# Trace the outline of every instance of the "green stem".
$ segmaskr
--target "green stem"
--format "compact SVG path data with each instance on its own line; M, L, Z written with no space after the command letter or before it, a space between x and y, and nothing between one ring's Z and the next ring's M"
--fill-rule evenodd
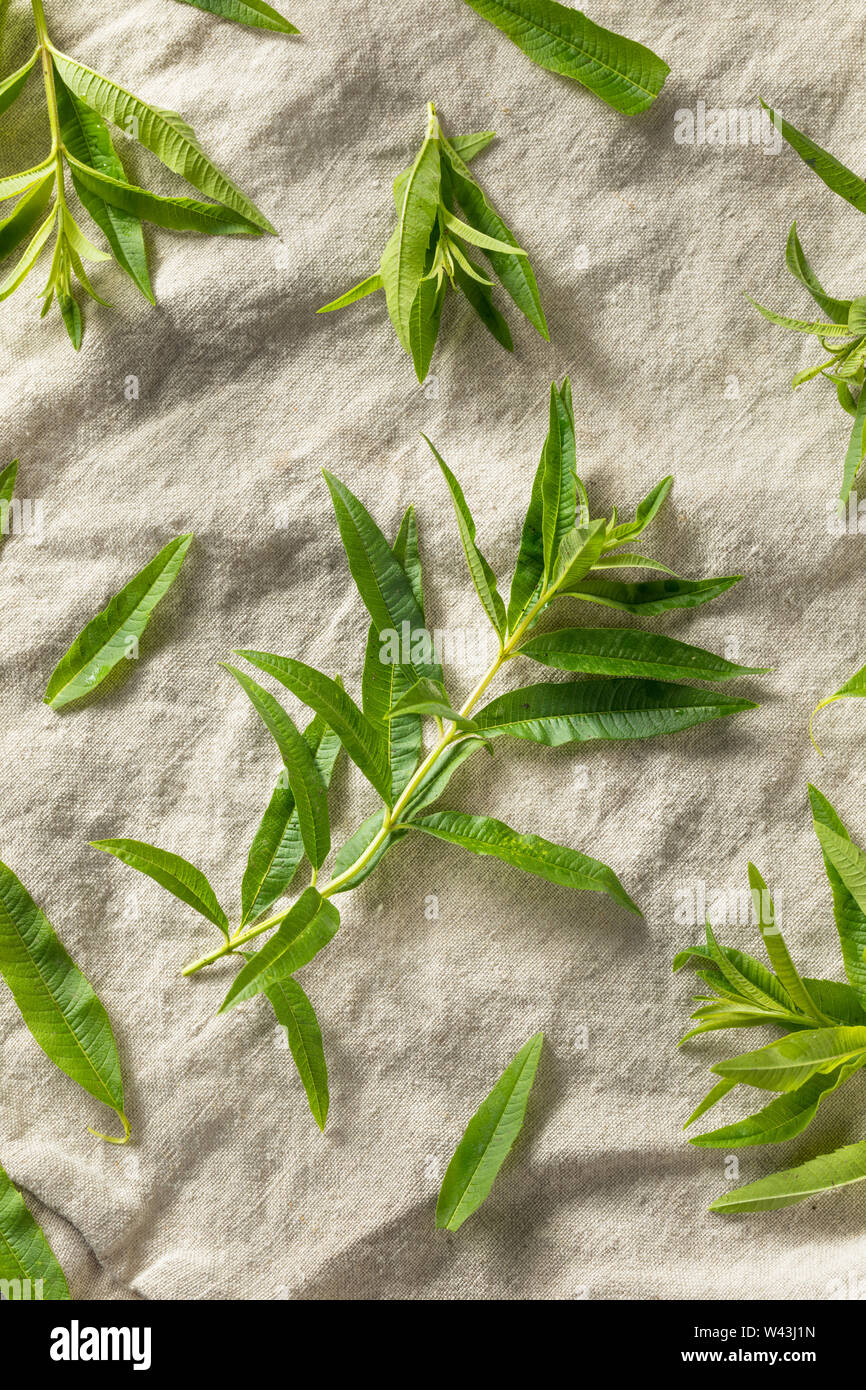
M416 769L392 808L385 807L382 826L365 850L351 866L319 890L323 898L328 898L342 889L372 858L385 842L399 821L399 816L424 778L431 770L446 749L459 739L459 729L453 724L446 729ZM469 716L505 662L517 655L517 644L541 609L550 601L556 591L545 587L536 603L502 644L494 662L480 680L458 712L462 718ZM233 936L222 947L184 967L182 974L188 976L224 957L257 936L271 929L282 921L288 908Z
M56 195L57 203L64 210L66 206L65 201L61 133L53 64L42 0L31 0L34 21L39 47L50 129L52 140L51 155L55 159L57 190Z

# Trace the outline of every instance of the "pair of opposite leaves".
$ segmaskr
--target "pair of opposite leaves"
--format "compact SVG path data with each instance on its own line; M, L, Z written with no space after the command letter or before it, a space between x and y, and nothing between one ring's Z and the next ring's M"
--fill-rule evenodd
M33 0L37 47L27 62L0 83L0 116L19 98L37 61L41 59L52 141L48 156L33 168L0 178L0 201L19 198L11 213L0 222L0 260L24 245L18 260L0 283L0 301L14 293L35 268L53 233L55 238L48 279L41 295L44 315L56 299L74 348L80 348L83 329L80 307L73 291L74 279L93 300L105 303L90 281L84 263L114 259L153 303L142 225L145 221L174 230L223 235L275 233L275 229L249 198L206 157L191 127L178 114L156 108L57 49L49 38L41 0ZM660 91L669 68L647 49L595 25L582 14L552 0L466 0L501 29L538 64L580 81L617 109L632 114L646 108ZM117 126L213 202L155 194L130 183L108 127ZM262 0L185 0L215 14L261 28L296 34L295 28ZM69 208L64 174L67 168L78 199L108 242L109 252L101 251L82 230ZM465 291L473 302L486 299L484 279L463 257L460 270L479 287ZM507 332L491 307L485 317L508 347ZM461 254L451 248L446 265L452 283L458 287L453 263Z

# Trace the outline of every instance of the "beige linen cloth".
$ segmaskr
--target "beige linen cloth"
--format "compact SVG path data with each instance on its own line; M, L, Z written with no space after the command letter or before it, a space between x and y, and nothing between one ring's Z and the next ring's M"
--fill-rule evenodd
M57 46L194 123L201 142L279 227L279 240L208 239L148 231L158 306L151 309L115 267L96 268L110 311L89 305L83 350L73 354L56 313L39 324L31 281L1 312L3 456L21 455L19 494L43 502L45 535L11 535L0 556L3 625L0 784L3 859L20 875L108 1006L122 1058L134 1141L119 1150L87 1135L112 1117L49 1065L0 988L1 1159L45 1223L78 1298L217 1299L827 1298L866 1274L866 1191L854 1189L782 1212L725 1220L705 1208L729 1184L725 1153L689 1148L680 1126L710 1085L709 1064L753 1044L753 1033L701 1039L678 1051L694 988L670 961L699 931L674 919L700 881L714 894L741 890L752 857L785 903L788 942L805 973L842 975L829 895L808 813L806 780L814 778L865 842L863 712L849 703L821 715L822 763L806 737L809 709L864 662L862 536L832 536L826 508L838 489L848 424L826 383L790 392L793 372L817 359L813 345L763 321L742 291L790 314L816 312L784 267L785 235L795 215L806 251L830 292L850 298L864 288L866 222L821 185L787 147L677 142L678 110L755 108L760 94L862 173L861 24L853 12L782 5L596 2L593 18L651 45L674 69L651 112L626 120L577 85L541 70L461 1L284 0L301 40L244 29L167 0L81 6L50 0L48 22ZM591 853L614 866L645 918L422 838L404 842L342 907L340 934L302 976L325 1033L332 1101L326 1136L316 1130L282 1035L264 1000L215 1018L234 966L181 979L181 965L219 941L203 919L87 842L122 835L149 840L194 860L235 918L246 851L279 769L274 744L219 662L241 645L290 654L344 677L357 696L367 618L351 583L320 468L336 471L392 534L408 501L418 507L431 625L449 634L482 631L445 486L418 432L427 431L463 482L488 559L507 582L545 428L548 384L569 372L574 383L580 467L599 515L616 503L626 516L661 475L675 474L673 498L643 548L689 576L743 573L744 581L717 603L649 625L775 672L728 688L761 700L760 710L667 739L551 750L515 742L462 768L442 804L489 814ZM419 388L377 298L325 319L313 310L373 270L392 222L390 182L419 145L429 98L452 133L492 127L500 137L475 165L485 188L532 256L552 332L548 346L509 307L517 351L507 356L460 301L450 300L430 382ZM140 661L97 697L57 715L40 702L50 670L87 619L174 534L197 534L180 578L143 639ZM466 1122L516 1049L538 1028L547 1036L525 1128L484 1208L455 1236L433 1230L437 1186ZM866 1094L857 1080L791 1145L739 1152L740 1183L866 1133ZM364 779L345 763L334 784L336 844L374 807ZM166 191L187 191L120 135L130 174ZM12 4L3 70L28 52L27 6ZM19 123L1 168L44 148L45 131ZM480 660L472 643L451 676L456 694L469 689ZM563 621L630 622L596 608L560 614ZM757 951L757 932L734 923L724 940ZM718 1112L718 1124L748 1112L747 1093ZM511 679L545 679L527 663Z

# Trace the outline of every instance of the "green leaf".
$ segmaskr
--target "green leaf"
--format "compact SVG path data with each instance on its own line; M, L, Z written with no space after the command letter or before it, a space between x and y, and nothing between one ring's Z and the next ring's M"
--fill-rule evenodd
M20 259L0 284L0 301L9 297L21 284L34 267L55 224L57 207L55 203L27 246Z
M0 116L4 113L13 103L21 93L29 75L40 54L41 50L38 46L28 61L21 67L0 82Z
M421 809L438 799L446 789L451 779L465 761L483 746L481 741L470 735L453 743L420 780L414 790L402 813L404 821L410 819Z
M420 282L409 314L409 346L418 381L423 382L427 376L439 333L442 311L446 290L446 282L437 285L436 280L424 277Z
M53 671L42 701L56 710L87 694L100 683L121 660L137 654L137 644L147 625L154 609L176 578L192 539L191 533L173 539L84 628Z
M856 993L861 1005L866 1009L866 904L862 905L850 890L836 865L834 856L838 857L840 853L839 840L850 843L850 837L843 823L830 803L817 788L810 784L808 788L816 835L820 827L834 836L833 857L821 841L824 865L832 893L835 920L839 937L846 975Z
M261 230L219 203L203 202L183 197L166 197L147 192L126 181L110 177L99 170L90 168L69 155L68 160L75 181L113 209L132 216L136 220L148 221L169 229L196 232L212 235L261 235Z
M761 1089L779 1092L790 1092L796 1090L817 1073L831 1072L842 1064L859 1059L866 1061L866 1027L844 1027L799 1030L761 1048L715 1065L711 1069L716 1074Z
M551 387L549 406L549 430L545 445L542 485L542 531L544 543L544 573L547 580L553 575L561 540L578 525L576 459L573 422L554 382Z
M412 820L412 826L438 838L465 848L476 854L493 856L527 872L568 888L604 892L626 909L640 915L640 910L625 891L614 871L597 860L532 834L522 834L493 818L462 813L443 811Z
M496 134L493 130L461 135L455 135L448 137L448 143L461 159L467 164L486 148L496 138Z
M384 288L381 276L377 271L336 299L318 309L316 313L324 313L339 310Z
M812 1121L824 1096L834 1091L864 1064L864 1058L828 1074L816 1075L795 1091L779 1096L754 1115L735 1123L690 1138L690 1143L698 1147L711 1148L738 1148L786 1141L803 1132Z
M385 292L389 313L400 341L406 352L411 354L410 331L410 314L425 267L429 240L438 215L441 179L438 123L431 107L429 112L428 131L420 151L404 183L398 211L398 222L384 250L379 269Z
M43 215L54 188L55 176L53 170L27 190L8 216L0 222L0 258L4 258L29 234Z
M506 320L493 302L491 289L469 273L455 260L454 269L454 278L457 285L478 317L494 338L510 353L514 350L512 337ZM479 268L475 262L466 256L467 263L473 271L480 274Z
M760 314L774 324L796 332L818 336L822 338L842 338L851 336L851 332L847 325L817 320L804 320L786 316L777 313L762 306L749 295L743 296L758 310Z
M77 302L73 296L58 291L58 302L68 335L76 352L80 349L82 338L82 322L80 310ZM44 703L50 703L46 698Z
M127 131L134 129L137 139L170 169L178 173L202 193L222 203L262 230L275 234L275 229L244 193L208 159L189 126L173 113L157 109L51 46L51 53L62 80L71 91L106 120Z
M1 545L10 528L8 517L18 472L18 462L16 458L0 472L0 543Z
M651 737L680 731L701 723L757 707L752 702L693 687L650 680L614 679L591 679L580 681L538 684L507 692L475 713L476 721L491 736L508 735L552 746L598 739L613 740Z
M455 142L442 137L442 146L445 153L454 194L467 219L478 231L512 248L518 248L517 241L499 215L487 200L483 191L473 178L455 146ZM493 269L506 291L523 314L544 339L549 341L549 333L542 307L535 277L527 257L487 250L486 254Z
M365 852L382 829L384 812L380 808L365 820L339 850L335 858L332 877L332 881L342 877ZM387 835L366 862L334 892L346 892L358 887L374 870L391 847L408 832L404 830L398 830Z
M35 184L40 183L45 176L54 165L53 158L49 156L39 164L31 169L0 178L0 201L5 201L20 194Z
M659 94L671 68L661 58L643 45L597 25L579 11L551 0L466 0L470 7L502 31L538 66L580 82L620 113L633 116L647 109Z
M203 10L219 17L253 27L290 34L298 34L298 30L274 9L263 0L180 0L181 3L192 4Z
M593 570L602 571L633 568L650 570L664 573L675 578L681 578L674 570L658 561L633 552L610 555L605 551L602 558L593 565Z
M637 507L634 521L630 523L623 523L614 527L611 532L610 539L622 543L629 543L637 539L653 520L666 501L674 480L671 474L658 482Z
M724 1079L714 1085L709 1092L692 1113L682 1128L686 1129L727 1095L738 1083L732 1080Z
M271 988L277 981L287 978L308 963L334 936L339 926L339 914L334 905L320 895L314 887L308 887L282 918L278 929L240 970L218 1011L223 1012Z
M710 681L722 681L741 676L763 674L767 668L751 668L738 665L703 649L660 635L623 628L579 628L573 627L544 633L525 640L519 648L520 654L558 670L610 676L643 676L661 679L694 679Z
M121 838L90 842L93 847L112 854L124 863L145 874L180 900L193 908L219 928L228 940L230 923L220 905L209 882L203 873L181 856L135 839Z
M545 444L534 478L529 505L523 525L518 555L510 591L507 613L509 631L513 633L540 595L544 574L543 501L542 491L546 456Z
M287 976L268 987L265 992L274 1010L279 1024L285 1027L290 1049L305 1090L311 1112L320 1130L324 1132L329 1105L328 1076L320 1027L312 1004L297 981Z
M866 1009L860 1001L857 990L848 984L832 980L815 979L804 977L804 982L822 1014L836 1023L848 1024L856 1026L866 1026Z
M420 718L408 714L390 720L389 715L397 701L411 686L411 681L396 662L382 658L382 643L375 625L370 623L362 679L363 713L383 731L386 754L391 770L392 795L395 799L404 788L420 759L422 744L422 728ZM423 617L423 591L417 527L414 511L410 506L404 516L393 550L395 557L403 568Z
M496 578L492 570L475 543L476 527L460 484L427 436L423 435L439 465L449 487L455 511L460 537L470 574L477 594L486 614L498 637L502 639L506 630L506 620L505 605L498 592Z
M235 653L276 679L324 719L339 737L348 754L387 803L391 804L391 773L383 740L376 728L365 716L341 686L314 668L293 659L254 650L239 650Z
M424 623L424 618L407 577L384 536L363 505L346 486L327 471L323 471L331 495L350 569L360 594L380 635L390 629L401 646L415 647L415 633L421 635L421 647L432 647ZM429 658L424 654L399 663L415 681L425 676L438 681L442 678L441 667L431 651Z
M863 461L866 456L866 388L861 388L859 395L844 463L842 485L839 499L846 503Z
M27 1207L20 1193L10 1180L4 1168L0 1164L0 1280L5 1285L8 1280L23 1298L50 1301L65 1301L71 1298L64 1274L43 1233Z
M693 581L673 578L664 580L624 583L616 581L587 579L571 592L577 597L640 616L653 616L672 609L691 609L718 597L740 580L742 575Z
M148 273L146 251L140 218L131 211L115 206L83 180L77 168L83 165L118 182L129 185L122 164L115 151L108 127L99 115L84 104L66 87L59 75L55 72L55 83L63 144L71 157L69 163L74 186L85 208L106 237L118 264L133 280L151 304L155 302Z
M523 1125L527 1106L543 1043L543 1032L538 1032L521 1048L470 1121L447 1168L436 1207L436 1228L456 1231L485 1201L504 1161Z
M124 1100L119 1058L108 1015L90 984L69 956L52 927L12 870L0 863L0 972L12 993L23 1020L42 1050L59 1069L84 1088L87 1092L116 1112L124 1127L124 1143L130 1131L124 1112Z
M736 989L755 1002L760 994L766 999L768 1011L775 1008L782 1012L793 1011L793 1002L774 975L760 961L734 948L718 946L712 935L712 929L708 928L708 944L689 947L677 954L673 963L673 971L677 972L688 962L694 959L714 965ZM745 977L745 984L740 980L739 976Z
M827 295L811 268L799 240L795 221L791 226L786 247L786 263L790 271L808 291L817 304L832 321L847 324L851 300L840 300Z
M843 1147L829 1154L824 1154L801 1165L774 1174L724 1194L710 1205L710 1211L734 1213L776 1209L792 1205L824 1192L866 1179L866 1141Z
M295 803L284 770L280 775L250 849L241 887L242 912L241 927L263 915L289 886L303 857L304 850ZM334 766L341 746L339 739L317 714L303 733L325 787L329 787Z
M425 678L410 687L396 702L387 717L392 718L411 713L452 721L456 727L466 732L476 734L483 739L484 735L475 721L462 715L453 709L443 689L439 684Z
M790 145L827 186L861 212L866 212L866 182L780 116L762 100L761 104L775 126Z
M327 787L319 772L309 745L278 701L249 676L227 663L221 663L237 680L275 740L285 767L298 818L301 840L312 867L318 871L330 851L330 825L327 800Z
M559 594L568 594L577 591L582 581L599 560L603 552L606 533L606 522L601 518L586 526L573 529L563 536L559 546L553 578L553 584Z
M526 256L525 250L510 242L490 236L486 233L464 222L446 208L441 213L442 220L447 230L470 244L485 250L507 255Z
M774 972L796 1007L812 1019L825 1022L811 997L792 960L777 922L775 907L766 884L754 864L748 863L748 876L753 903L764 945Z

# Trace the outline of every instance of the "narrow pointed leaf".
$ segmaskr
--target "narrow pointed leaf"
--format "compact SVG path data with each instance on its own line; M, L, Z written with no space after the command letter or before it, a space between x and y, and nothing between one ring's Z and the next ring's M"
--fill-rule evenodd
M822 844L824 865L832 893L834 913L846 974L862 1006L866 1009L866 909L851 892L828 851ZM830 803L819 790L810 784L808 789L816 834L820 825L840 840L850 842L850 837L843 823ZM833 841L834 856L839 854L839 845Z
M228 939L229 931L228 920L204 874L181 856L138 840L123 838L91 842L93 847L111 854L151 878L181 901L192 907L219 928Z
M820 1012L794 964L777 923L775 908L766 884L756 867L751 862L748 866L749 883L754 907L765 948L776 976L797 1008L809 1017L821 1021Z
M332 878L336 879L342 877L368 849L382 828L383 814L381 809L366 818L335 855ZM377 867L390 848L409 832L401 829L392 832L385 837L363 865L350 876L335 892L348 892L359 886Z
M640 910L626 892L613 870L600 862L567 847L558 845L532 834L522 834L493 818L462 813L444 811L413 819L412 825L435 837L460 846L476 854L493 856L527 872L569 888L604 892L626 909L640 915Z
M411 354L409 322L418 287L424 273L428 246L438 212L441 180L438 126L435 117L431 117L430 128L419 153L404 183L398 211L398 221L383 253L379 269L385 291L389 314L404 350Z
M553 575L561 540L577 526L577 500L576 459L573 422L554 382L551 387L549 407L549 430L545 446L542 484L544 557L544 572L548 579Z
M0 82L0 116L4 113L13 103L21 93L29 75L40 54L40 49L39 46L25 64Z
M606 532L606 522L602 519L598 519L587 526L575 528L564 535L559 545L552 583L560 595L574 593L602 556Z
M173 230L197 232L210 235L261 235L261 229L222 204L204 202L183 197L166 197L148 192L124 180L113 178L99 170L88 167L69 155L69 164L76 183L112 208L139 220L148 221Z
M285 1027L290 1049L307 1096L310 1110L320 1130L324 1131L329 1107L328 1076L321 1031L313 1006L297 981L287 976L271 984L265 992L274 1010L278 1023Z
M29 1288L29 1297L47 1301L65 1301L71 1298L64 1274L44 1234L27 1207L21 1195L0 1164L0 1280L4 1286L8 1280L13 1288Z
M782 1208L826 1192L866 1179L866 1141L846 1146L797 1166L774 1174L724 1194L710 1205L710 1211L738 1213Z
M840 834L822 820L816 819L814 823L814 829L825 855L825 859L829 861L861 912L866 912L866 853L852 843L846 833Z
M441 215L447 230L469 243L484 250L506 255L526 256L526 251L510 242L493 237L461 220L446 209Z
M543 501L542 492L546 452L545 445L534 478L530 500L522 530L517 562L512 580L507 610L508 628L512 634L540 595L544 574Z
M375 624L369 626L362 680L363 711L366 716L383 731L386 755L391 771L392 793L395 799L404 788L420 759L422 744L421 718L410 714L390 719L390 711L412 683L399 665L385 655L383 660L382 642ZM410 506L405 514L393 548L394 556L403 568L419 608L423 614L423 590L417 526L414 511Z
M435 279L424 278L420 282L410 311L408 328L410 352L418 381L423 383L428 373L439 332L446 289L446 281L437 286Z
M0 201L4 201L16 196L38 183L40 183L53 165L53 160L49 157L31 169L0 178Z
M284 915L277 930L240 970L218 1012L223 1012L269 989L278 981L292 975L310 961L333 937L339 926L339 912L312 887L308 887L297 901Z
M688 679L722 681L741 676L761 674L768 669L740 666L710 652L661 635L623 628L579 628L573 627L544 633L525 640L519 648L520 654L558 670L610 676L640 676L671 680Z
M83 696L99 685L120 661L136 653L138 640L144 632L154 609L176 579L193 536L188 534L176 538L163 548L110 602L107 607L89 622L60 661L50 677L43 701L54 709L58 709Z
M834 1091L865 1063L863 1058L828 1074L818 1074L795 1090L776 1098L754 1115L740 1121L690 1138L690 1143L697 1147L712 1148L738 1148L786 1141L803 1132L815 1116L824 1096Z
M666 62L643 45L597 25L580 11L552 0L466 0L475 11L502 31L537 65L581 83L615 109L625 115L635 115L647 109L659 94L670 70Z
M771 322L788 330L817 336L822 338L843 338L851 336L851 331L847 325L819 320L804 320L782 315L763 306L750 296L745 296L761 315Z
M384 288L381 275L376 272L334 300L317 310L317 313L324 313L339 310Z
M839 300L826 294L810 266L799 239L795 220L791 227L786 246L786 264L791 272L807 290L825 314L834 322L847 323L851 300Z
M793 1011L793 1002L776 978L762 962L737 949L716 945L711 929L708 933L708 944L689 947L678 953L673 962L673 972L677 972L688 962L698 961L713 965L718 970L743 993L747 992L750 998L755 999L754 991L745 988L736 976L742 975L750 985L769 1001L768 1009L776 1005L781 1012ZM736 975L723 969L724 962L735 969Z
M4 258L30 234L35 226L42 218L54 188L55 176L53 170L27 190L8 216L0 222L0 258Z
M672 609L690 609L715 599L738 582L742 575L693 581L681 579L671 579L626 583L610 580L587 579L571 592L579 598L640 616L653 616Z
M478 317L494 338L510 353L514 350L513 341L509 327L504 317L493 302L491 289L468 273L461 265L455 262L454 274L457 285ZM467 257L468 264L476 272L480 273L477 264Z
M432 443L425 434L425 438L447 482L452 498L463 548L471 578L485 613L498 636L503 638L506 628L505 605L498 592L496 578L492 570L475 543L476 527L460 484Z
M180 0L180 2L194 5L200 9L222 18L253 27L284 33L297 34L298 30L264 0Z
M89 982L70 958L50 923L12 871L0 863L0 973L10 989L26 1026L51 1061L85 1090L117 1113L128 1137L120 1063L108 1015Z
M0 302L12 295L33 269L55 224L56 218L56 204L51 210L34 235L17 263L0 284Z
M441 686L427 679L422 679L406 691L394 704L388 718L399 717L404 714L411 713L432 717L453 722L457 728L468 733L474 733L483 738L483 734L476 722L454 710Z
M838 160L785 120L762 100L762 106L768 113L777 130L805 162L831 190L860 211L866 213L866 181L855 174Z
M614 527L611 533L611 538L623 543L629 542L637 539L653 520L664 504L673 484L673 476L669 475L658 482L637 507L634 521L630 523L623 523Z
M721 1076L762 1089L779 1092L793 1092L816 1074L831 1072L841 1065L856 1059L866 1060L866 1027L835 1027L794 1032L777 1041L713 1066L712 1071Z
M688 1118L683 1128L686 1129L725 1097L738 1083L733 1080L723 1079L716 1083Z
M866 455L866 388L861 388L859 394L843 468L843 478L840 494L840 501L847 502L852 488Z
M490 1192L500 1169L523 1125L528 1101L542 1048L543 1033L538 1032L521 1048L470 1121L446 1170L436 1207L436 1228L456 1231L482 1204Z

